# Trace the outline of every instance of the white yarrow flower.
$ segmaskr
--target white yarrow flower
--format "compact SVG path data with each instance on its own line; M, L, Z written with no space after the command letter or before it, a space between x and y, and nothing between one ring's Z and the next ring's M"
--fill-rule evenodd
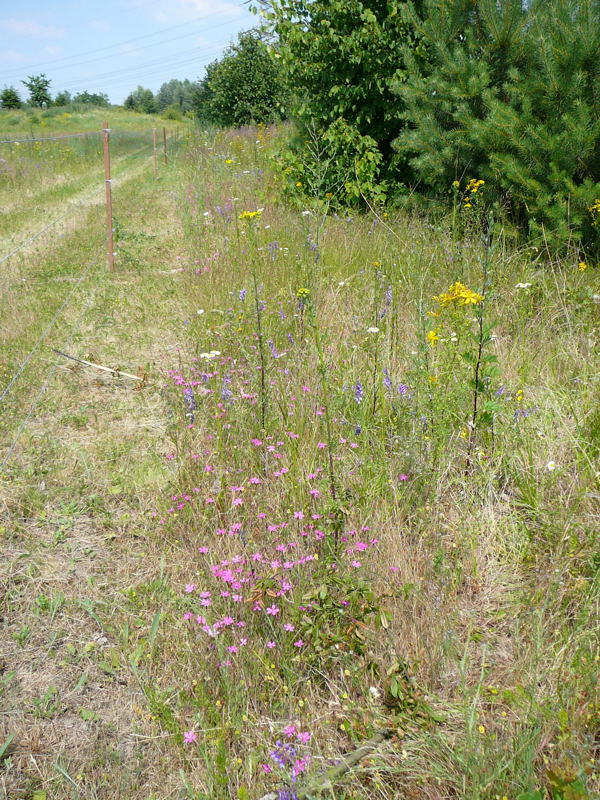
M557 468L557 464L553 461L549 461L546 465L546 469L549 471L553 471Z
M367 327L367 332L370 333L379 333L380 328L373 326L368 328Z

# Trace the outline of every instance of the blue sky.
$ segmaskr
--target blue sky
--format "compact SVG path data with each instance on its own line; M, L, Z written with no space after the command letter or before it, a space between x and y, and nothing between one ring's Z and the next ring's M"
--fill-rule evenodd
M32 74L45 73L52 82L51 94L67 88L72 94L82 90L106 92L113 103L121 103L129 92L140 84L155 91L164 82L172 78L195 80L203 75L205 65L219 57L240 31L254 26L257 20L242 3L235 0L77 0L22 0L4 11L8 3L0 3L0 87L13 84L25 98L27 93L20 80Z

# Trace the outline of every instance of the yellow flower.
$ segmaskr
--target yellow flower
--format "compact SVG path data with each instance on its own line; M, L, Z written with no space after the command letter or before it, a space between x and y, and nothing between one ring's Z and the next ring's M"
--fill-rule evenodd
M225 164L231 164L233 163L233 159L230 158L225 160Z
M580 261L578 265L578 270L581 271L585 271L588 267L587 263L584 261Z
M456 282L451 286L447 292L433 298L441 307L445 307L453 305L458 305L462 306L469 305L476 305L483 301L484 296L472 290L460 282Z
M451 187L458 188L460 184L458 180L454 180Z
M252 220L258 218L262 215L262 209L259 209L255 211L243 211L239 216L239 220Z
M433 346L439 339L440 338L436 330L433 329L427 332L427 339L429 343Z
M302 182L298 181L296 183L296 187L302 187Z
M485 734L485 728L483 725L479 725L478 728L479 733L483 735Z

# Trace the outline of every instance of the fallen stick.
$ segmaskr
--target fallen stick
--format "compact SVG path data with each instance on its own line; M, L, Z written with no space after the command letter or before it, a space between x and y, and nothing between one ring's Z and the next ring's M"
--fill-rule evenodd
M143 382L144 378L119 370L100 365L68 354L56 349L51 348L53 352L66 358L85 365L104 371L108 372L116 376L120 376Z
M393 735L393 731L385 729L380 731L357 749L349 753L341 759L340 763L330 768L321 776L316 778L304 789L300 789L294 794L293 789L289 796L302 800L309 800L313 793L325 788L331 787L334 782L340 778L356 764L371 753L379 744ZM279 800L281 792L272 792L263 796L258 800Z

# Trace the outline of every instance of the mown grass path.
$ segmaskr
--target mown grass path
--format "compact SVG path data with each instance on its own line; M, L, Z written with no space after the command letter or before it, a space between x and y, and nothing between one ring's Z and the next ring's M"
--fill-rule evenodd
M50 380L0 477L0 529L2 536L3 625L0 630L0 744L13 736L0 778L0 796L30 798L35 790L46 791L48 797L134 797L137 791L140 770L156 757L153 742L138 734L142 701L134 670L127 663L130 639L147 623L122 616L123 591L146 576L146 512L154 491L168 480L166 418L161 392L161 371L175 360L179 333L183 328L179 270L188 264L178 208L180 189L178 162L162 168L157 182L153 178L151 161L146 156L122 171L117 160L114 198L118 256L116 272L108 274L105 261L104 207L93 203L76 214L58 240L41 242L3 276L1 323L3 387L71 289L85 264L97 261L77 289L41 347L4 400L0 412L0 461L51 369ZM62 360L51 351L52 346L102 364L145 374L143 386ZM79 763L84 774L66 776L72 763Z

